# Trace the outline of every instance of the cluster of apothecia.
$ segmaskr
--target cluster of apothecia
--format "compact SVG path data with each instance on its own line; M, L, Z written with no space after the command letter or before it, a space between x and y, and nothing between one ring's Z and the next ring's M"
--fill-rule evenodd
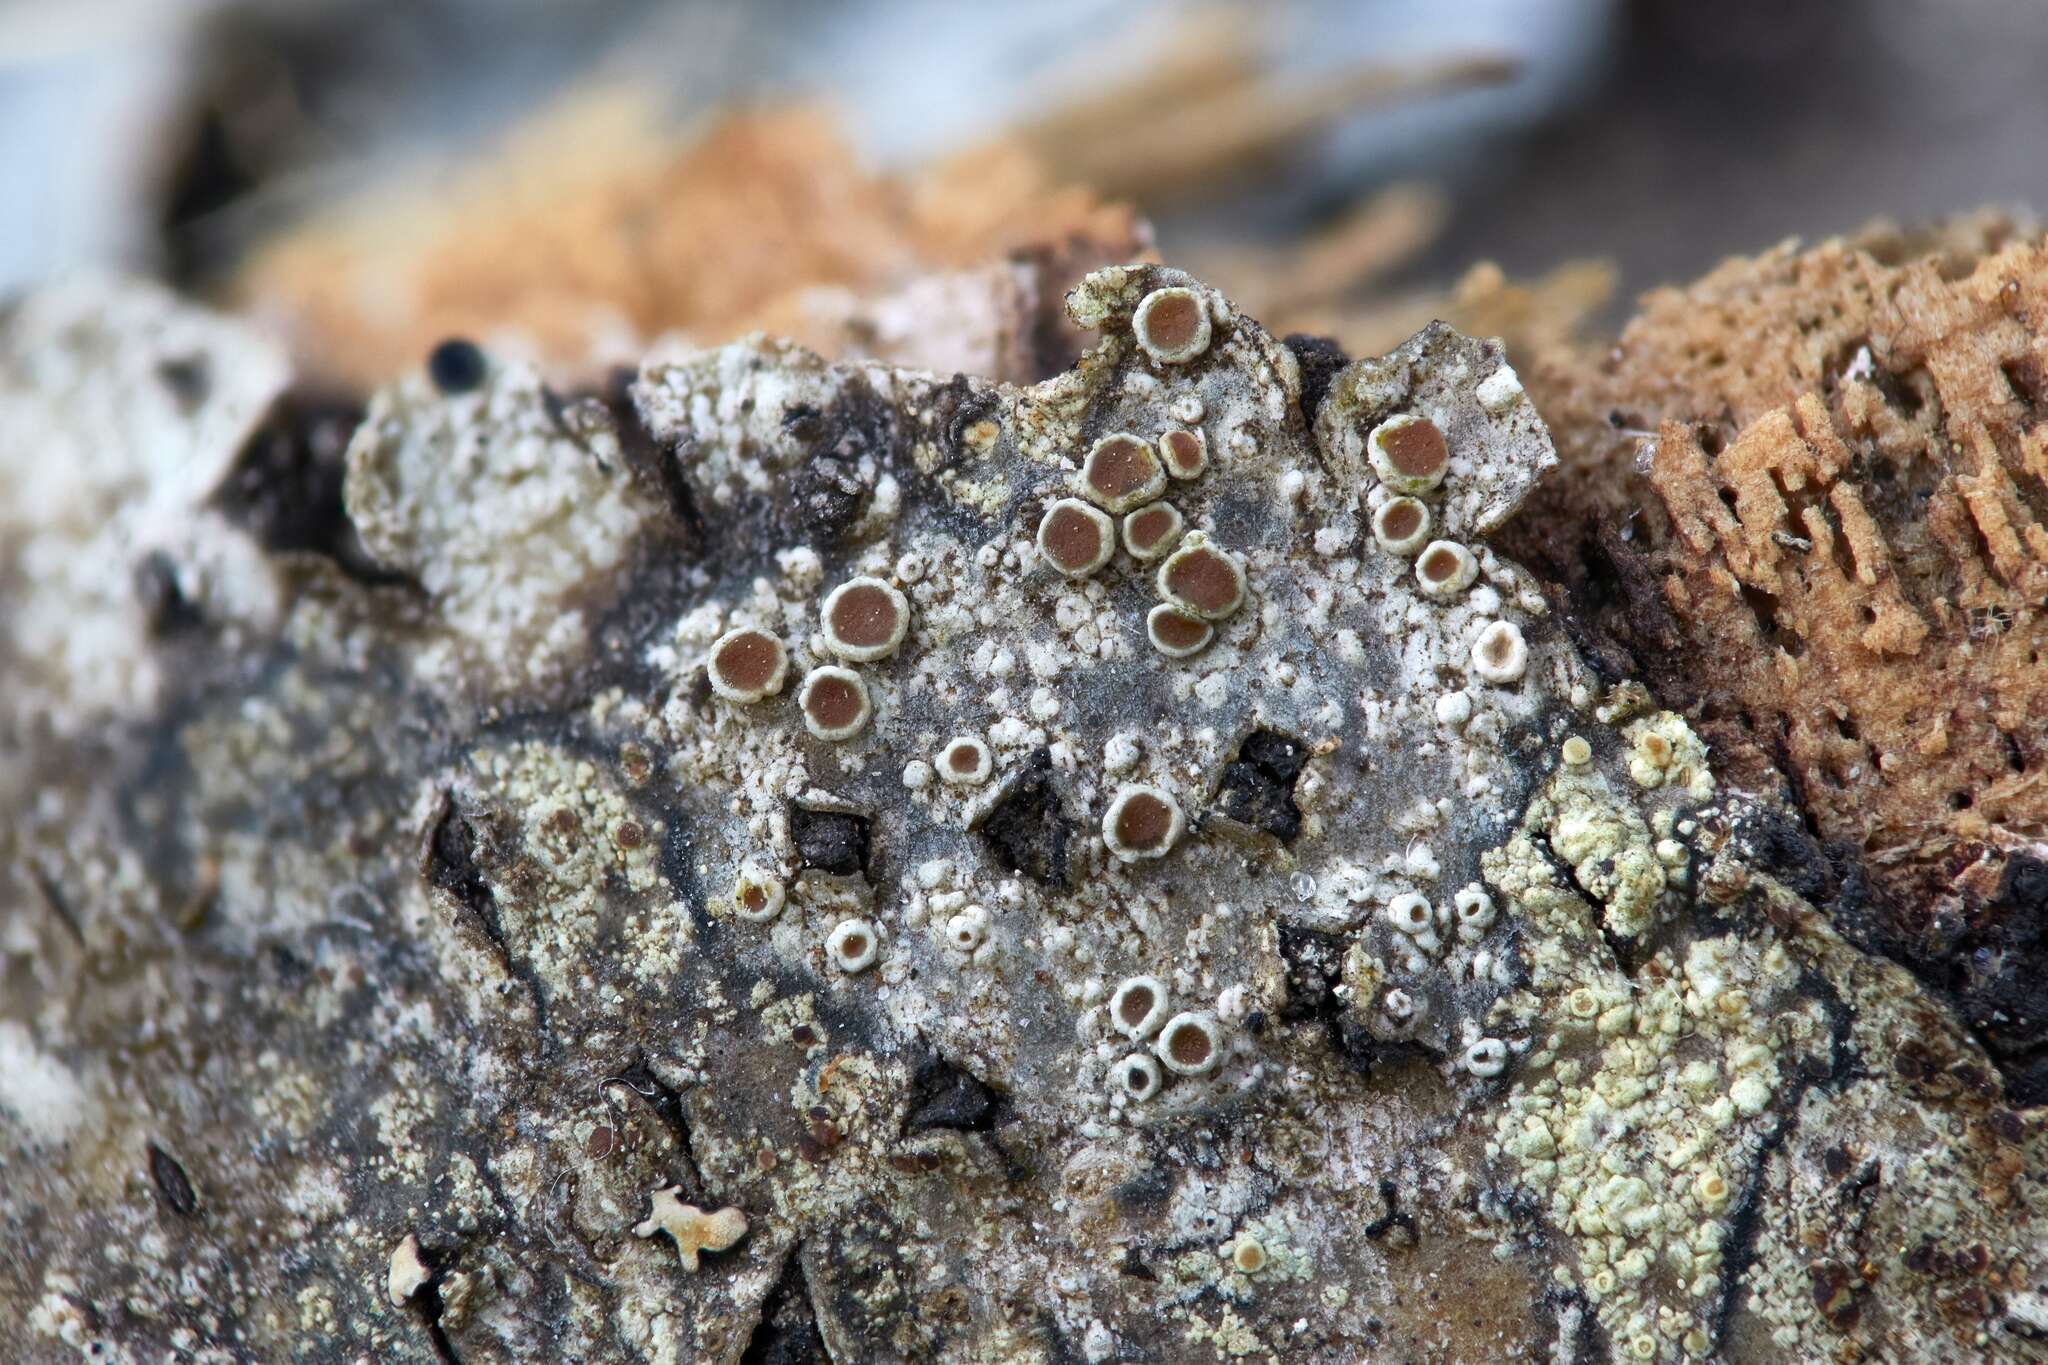
M1214 1070L1222 1057L1224 1041L1220 1024L1212 1013L1188 1010L1172 1013L1168 987L1159 977L1146 975L1123 980L1109 1001L1110 1025L1139 1049L1122 1058L1114 1068L1115 1082L1130 1100L1142 1103L1159 1093L1169 1076L1202 1076Z
M1197 426L1172 426L1149 437L1124 430L1100 437L1087 452L1074 483L1077 496L1058 497L1045 509L1035 537L1041 555L1052 568L1071 578L1086 578L1110 563L1119 545L1139 565L1157 564L1155 582L1160 602L1146 617L1147 636L1159 654L1178 659L1198 654L1214 639L1217 624L1237 613L1247 596L1244 561L1201 530L1188 528L1182 512L1165 497L1171 483L1193 483L1208 467L1207 438ZM1186 363L1208 350L1212 333L1207 304L1195 290L1172 285L1151 291L1139 304L1132 321L1134 337L1145 354L1162 366Z
M812 735L825 741L843 741L861 732L874 714L868 686L858 671L845 665L883 660L897 651L910 628L910 606L901 591L879 578L860 575L839 585L825 598L820 612L824 651L838 661L811 668L799 686L797 700L803 723ZM719 696L736 703L753 704L781 693L788 674L788 650L779 638L756 626L730 630L713 642L706 665L710 685Z
M1467 546L1448 539L1431 539L1437 519L1426 498L1441 486L1450 468L1451 452L1442 430L1426 416L1402 413L1377 424L1367 439L1368 456L1383 487L1391 494L1373 510L1372 529L1376 543L1389 553L1413 558L1416 586L1424 596L1441 600L1457 597L1473 585L1479 570L1477 558ZM1518 626L1508 620L1489 624L1472 643L1471 668L1480 678L1493 684L1518 681L1527 666L1527 649Z
M895 654L908 633L911 611L904 593L880 578L860 575L840 584L826 596L819 611L823 650L836 661L811 668L798 688L797 705L807 731L819 740L835 742L851 739L867 727L874 710L866 680L852 665L877 662ZM712 690L729 701L748 706L780 694L788 676L788 649L778 637L751 625L730 630L713 642L705 667ZM746 921L765 924L778 917L788 894L779 876L750 864L736 876L732 896L735 914ZM836 924L825 940L826 955L841 972L855 974L872 965L879 954L879 937L872 923L855 917Z

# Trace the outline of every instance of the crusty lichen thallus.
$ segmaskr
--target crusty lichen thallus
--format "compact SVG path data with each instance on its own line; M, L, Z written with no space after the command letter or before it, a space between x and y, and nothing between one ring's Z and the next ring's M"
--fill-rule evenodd
M1498 348L1437 328L1339 371L1307 412L1295 352L1177 271L1143 265L1095 272L1074 288L1072 315L1104 335L1079 365L1032 389L824 361L762 339L644 367L624 412L596 403L562 424L538 375L507 353L454 397L416 375L378 397L349 445L345 507L371 558L419 586L397 629L344 576L308 598L217 507L80 510L171 554L224 629L290 646L182 680L131 611L49 579L51 642L3 700L119 747L135 726L180 817L140 845L94 766L32 734L36 801L8 814L84 936L156 962L191 868L209 860L208 942L255 956L211 1021L194 1099L278 1143L214 1145L183 1186L160 1166L109 1184L104 1154L141 1151L188 1107L114 1103L102 1077L155 1074L120 1045L104 1070L58 1009L0 1021L0 1214L27 1250L0 1260L0 1302L29 1304L34 1337L159 1359L192 1324L176 1259L196 1216L229 1272L205 1280L239 1353L269 1359L314 1339L368 1359L418 1354L425 1305L458 1351L512 1338L646 1360L731 1356L794 1256L822 1338L893 1353L1268 1358L1539 1358L1589 1338L1664 1360L1738 1341L1761 1355L1946 1357L2011 1337L1997 1316L2033 1273L2016 1213L2040 1163L1984 1054L1912 978L1858 952L1760 864L1745 799L1719 794L1706 744L1640 687L1602 687L1530 578L1488 539L1555 457ZM1152 447L1183 526L1159 556L1077 489L1090 450L1117 432ZM775 1241L690 1277L611 1243L627 1229L708 1254L740 1216L642 1192L680 1174L774 1213ZM21 364L0 364L0 411L82 466L121 432L70 428ZM602 451L630 433L673 460L717 552L679 549L675 505ZM176 995L100 992L105 1037L171 1038L196 1026ZM610 1260L602 1296L527 1294L519 1248ZM105 407L158 371L154 342L63 370ZM251 431L200 399L206 481L231 471ZM128 562L68 522L26 530L51 563ZM310 1216L287 1295L238 1271ZM630 1088L565 1086L552 1040L633 1075ZM1121 445L1096 494L1156 489L1150 463ZM1908 1260L1983 1245L1985 1276L1922 1275ZM55 911L20 926L50 963L76 955ZM1452 1282L1489 1306L1478 1329L1431 1295ZM213 378L253 413L277 395L234 388L248 365L216 364ZM335 1087L316 1062L339 1029L353 1082ZM392 1249L431 1226L454 1260ZM672 1097L687 1120L690 1162L663 1136ZM106 1260L106 1228L161 1226ZM271 942L313 944L309 967L264 956ZM60 334L97 336L102 297ZM1881 1297L1854 1323L1865 1259Z

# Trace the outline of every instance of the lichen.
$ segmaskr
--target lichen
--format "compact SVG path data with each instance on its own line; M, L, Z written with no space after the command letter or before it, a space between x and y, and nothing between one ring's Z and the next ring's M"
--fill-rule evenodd
M1853 947L1773 872L1755 833L1771 809L1723 785L1692 726L1630 686L1602 687L1533 580L1488 543L1555 457L1498 347L1431 326L1389 356L1351 363L1306 410L1294 353L1187 275L1131 265L1083 279L1069 311L1102 336L1075 368L1033 388L824 361L768 340L649 361L616 403L564 402L518 361L487 354L473 386L408 378L378 396L349 446L343 508L369 558L258 556L197 607L193 649L124 635L158 682L96 690L52 672L35 684L102 722L41 733L24 751L38 794L7 787L7 889L34 906L0 937L0 1211L22 1235L0 1261L0 1325L108 1359L429 1357L735 1360L787 1330L842 1360L1518 1358L1604 1340L1621 1356L1947 1354L2022 1340L2044 1156L2038 1123L2003 1106L1996 1073L1934 997ZM1140 517L1171 487L1177 539L1123 538L1093 497ZM1371 433L1426 424L1443 445L1390 450ZM858 725L816 692L821 677L860 697ZM6 658L44 637L0 614ZM1046 531L1063 506L1091 540Z

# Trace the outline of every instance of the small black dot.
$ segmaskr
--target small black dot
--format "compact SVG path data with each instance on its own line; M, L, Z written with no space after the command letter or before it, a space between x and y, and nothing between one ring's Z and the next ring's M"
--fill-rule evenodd
M483 353L474 343L462 338L452 338L439 343L430 354L427 364L430 377L438 389L449 394L468 392L480 386L486 375L486 362Z

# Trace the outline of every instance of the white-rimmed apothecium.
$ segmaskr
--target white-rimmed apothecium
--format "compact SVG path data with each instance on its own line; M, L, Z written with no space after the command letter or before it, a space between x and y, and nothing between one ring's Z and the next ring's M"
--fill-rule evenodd
M1167 473L1176 480L1191 480L1199 477L1207 467L1207 444L1205 435L1201 430L1171 429L1161 435L1158 444Z
M845 974L856 974L871 966L877 958L879 949L878 938L873 924L866 920L856 918L842 921L829 932L825 945L827 954L834 966Z
M987 744L976 736L956 736L947 743L938 756L935 767L942 780L953 785L979 785L987 781L993 770L992 756Z
M1396 895L1388 903L1384 912L1390 924L1403 933L1413 935L1423 933L1433 926L1433 910L1427 898L1417 893L1409 892Z
M1220 621L1232 615L1243 603L1246 589L1244 564L1239 557L1213 544L1202 531L1190 532L1157 571L1157 586L1162 599L1208 621Z
M1491 1078L1500 1075L1506 1066L1509 1053L1505 1043L1496 1038L1482 1037L1470 1044L1465 1050L1462 1061L1466 1069L1476 1077Z
M836 587L825 599L820 612L826 649L841 660L865 662L887 657L897 650L908 632L911 610L904 595L890 584L876 577L856 577Z
M1433 489L1443 480L1449 461L1449 451L1442 431L1429 418L1403 413L1377 425L1368 437L1367 451L1374 470L1387 486L1401 493L1418 493Z
M1460 929L1478 933L1483 932L1493 924L1496 917L1495 903L1489 894L1475 883L1460 890L1455 894L1453 904Z
M864 680L854 670L830 665L814 669L806 677L799 693L799 703L807 729L817 738L830 741L844 740L860 732L872 716L872 706Z
M1212 326L1205 300L1194 290L1176 285L1150 291L1139 304L1132 318L1133 333L1139 345L1154 361L1164 364L1179 364L1194 359L1208 349L1212 336Z
M945 928L946 941L952 948L971 953L985 941L989 925L989 915L984 907L971 904L950 917Z
M1122 523L1122 541L1127 552L1140 562L1149 562L1166 553L1180 537L1184 526L1182 515L1171 503L1162 501L1150 504L1126 515Z
M1160 1065L1153 1057L1143 1053L1134 1053L1124 1058L1116 1064L1116 1078L1125 1095L1131 1100L1141 1102L1157 1094L1163 1083L1164 1078Z
M1471 585L1478 573L1477 559L1466 546L1447 540L1437 540L1430 543L1415 560L1415 575L1420 590L1431 597L1446 598L1462 592Z
M1389 499L1374 512L1372 522L1374 538L1381 548L1398 555L1410 555L1425 546L1432 526L1432 518L1427 506L1415 498L1403 496Z
M1252 1275L1259 1273L1267 1265L1269 1258L1263 1245L1255 1236L1244 1232L1225 1247L1225 1255L1232 1268L1241 1274Z
M1111 853L1122 861L1131 862L1162 857L1174 846L1184 828L1184 819L1178 802L1167 792L1147 784L1121 787L1105 812L1102 823L1102 836Z
M1152 608L1147 617L1147 637L1158 652L1171 658L1185 658L1198 653L1212 643L1216 631L1209 622L1176 606L1162 604Z
M1159 1060L1170 1070L1182 1075L1201 1075L1213 1070L1219 1063L1222 1051L1221 1027L1214 1017L1206 1013L1190 1011L1175 1015L1162 1029L1154 1051Z
M1166 487L1166 472L1152 444L1132 434L1119 432L1097 439L1083 463L1078 480L1079 491L1092 502L1113 515L1129 511L1159 497Z
M714 692L727 700L740 703L752 703L780 692L785 682L788 661L786 648L780 640L765 631L749 627L729 630L714 642L707 657L707 676Z
M760 923L772 921L781 913L786 901L786 890L780 878L769 872L749 865L736 876L732 895L735 913L744 920Z
M1061 498L1052 502L1041 519L1035 538L1041 557L1061 574L1074 578L1086 577L1105 565L1114 553L1116 542L1115 526L1108 514L1077 498Z
M1525 673L1527 662L1527 647L1519 627L1508 621L1495 621L1481 630L1473 641L1470 658L1470 670L1486 681L1497 684L1508 684L1518 681Z
M1165 983L1155 976L1144 975L1129 978L1120 983L1112 997L1109 1008L1112 1026L1127 1037L1141 1039L1148 1036L1164 1022L1169 1008L1169 994Z

